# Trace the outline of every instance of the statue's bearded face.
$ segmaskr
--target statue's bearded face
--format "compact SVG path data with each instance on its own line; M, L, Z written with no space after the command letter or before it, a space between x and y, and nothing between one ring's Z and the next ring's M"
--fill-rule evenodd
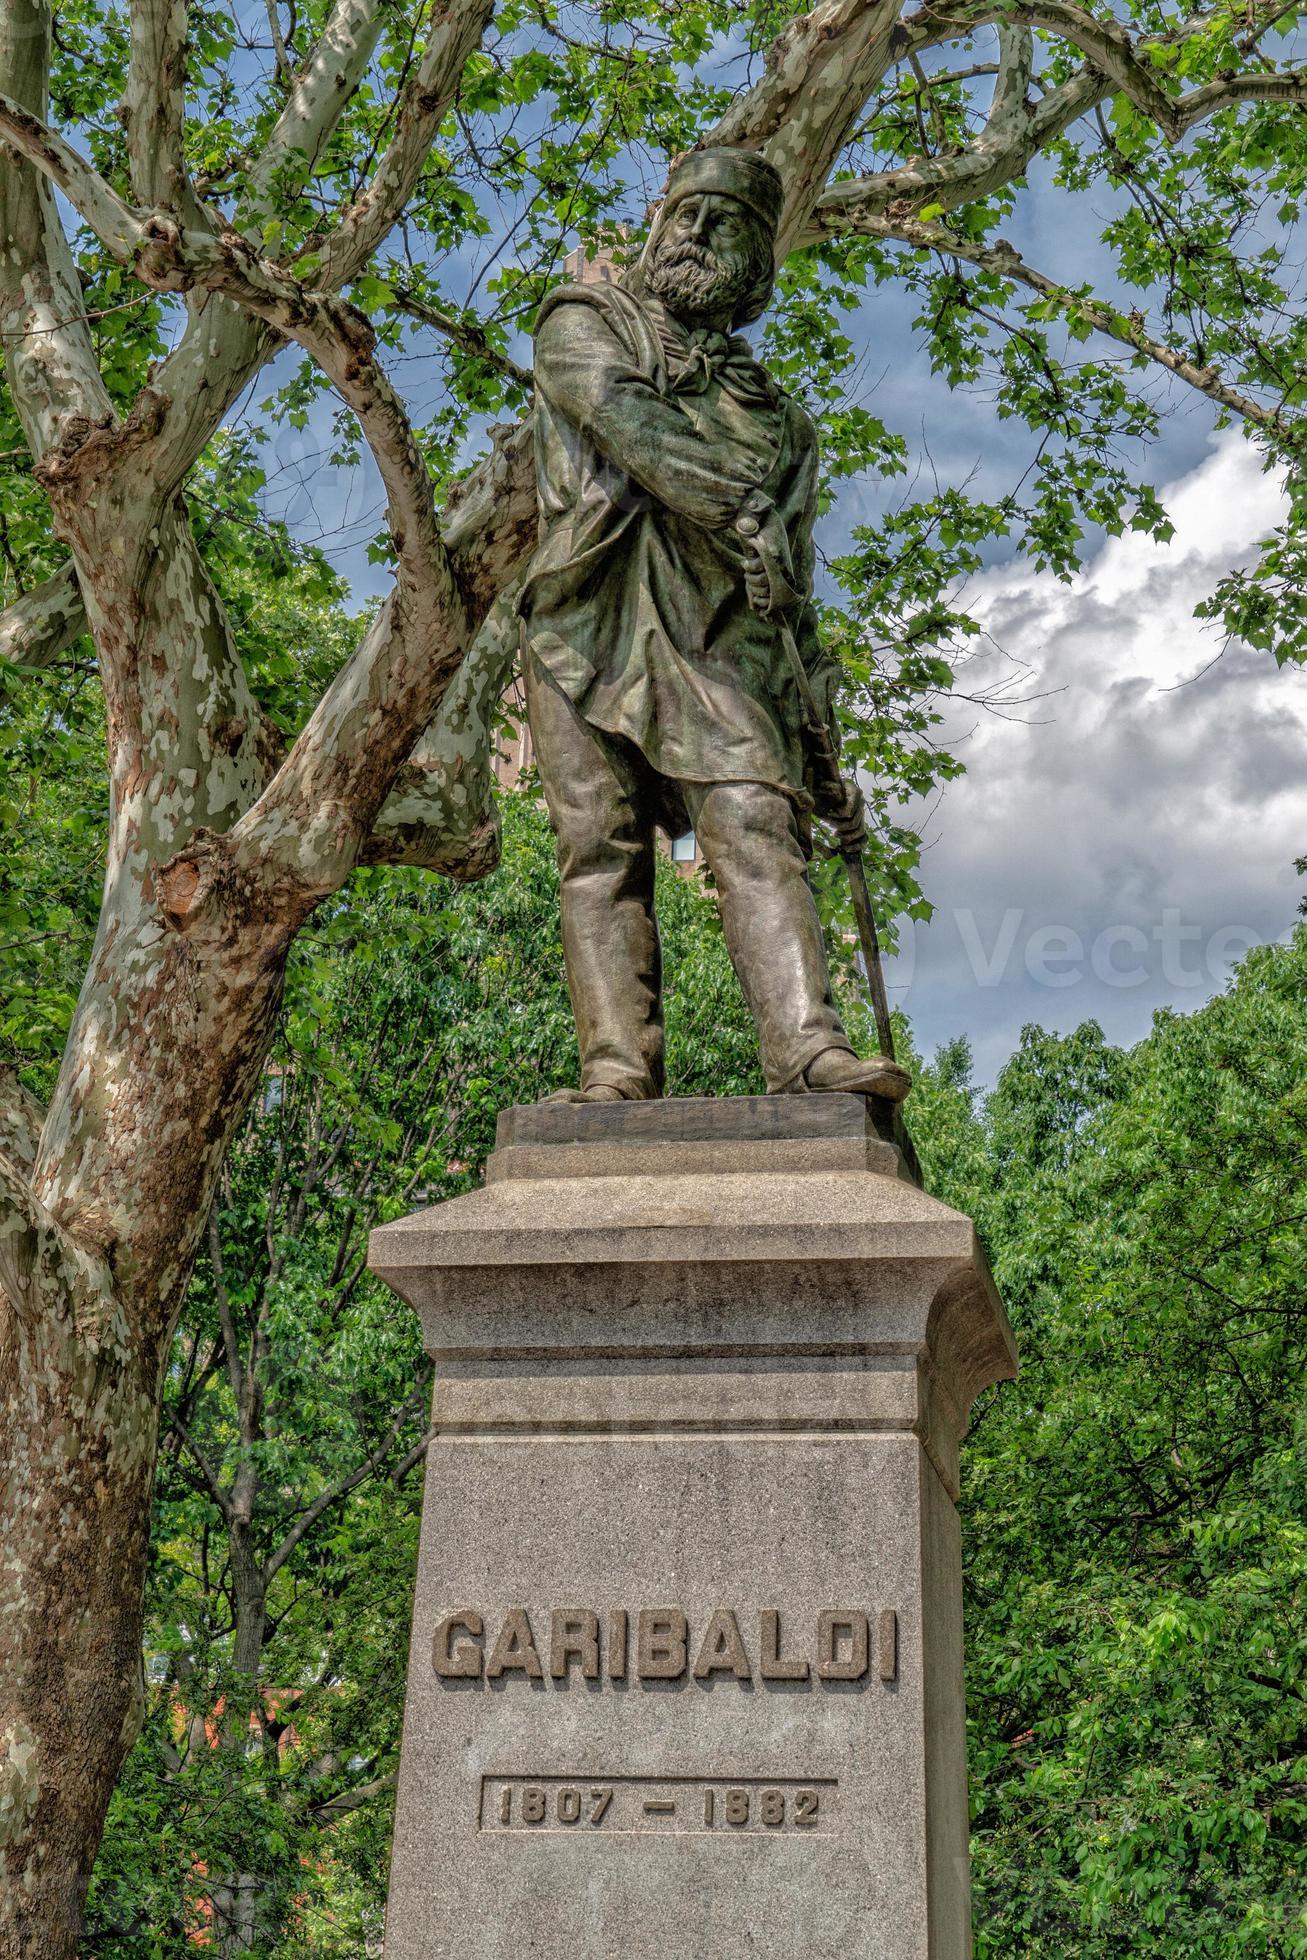
M772 241L766 229L737 199L705 193L683 197L663 221L652 261L646 273L646 288L676 316L692 326L720 326L756 316L765 302L773 271Z

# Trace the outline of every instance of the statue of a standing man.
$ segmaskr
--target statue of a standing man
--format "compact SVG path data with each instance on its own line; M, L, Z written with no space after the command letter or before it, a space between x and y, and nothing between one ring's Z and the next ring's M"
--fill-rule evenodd
M851 1090L902 1098L910 1079L892 1060L857 1058L835 1009L818 915L806 877L813 809L847 834L863 824L860 795L816 781L804 737L804 708L780 637L786 625L827 718L836 675L819 642L810 595L819 461L814 426L731 331L758 318L771 296L782 181L755 152L721 148L692 152L678 164L633 285L560 286L545 299L536 324L536 448L542 538L522 593L523 661L529 721L559 855L565 957L582 1058L578 1100L648 1099L662 1094L665 1066L659 942L654 912L655 829L695 831L716 883L727 946L756 1023L769 1091Z

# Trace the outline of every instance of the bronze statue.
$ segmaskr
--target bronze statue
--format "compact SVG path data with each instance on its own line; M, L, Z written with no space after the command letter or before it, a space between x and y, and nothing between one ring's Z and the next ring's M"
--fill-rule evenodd
M758 319L771 296L782 184L774 168L752 151L721 148L691 152L677 165L636 275L625 285L565 285L548 294L536 321L536 453L542 536L521 596L523 669L529 720L559 856L565 957L581 1052L581 1087L557 1093L574 1100L644 1099L662 1095L664 1048L659 941L653 906L656 826L675 836L693 827L715 880L728 949L757 1026L769 1091L853 1090L901 1099L911 1080L890 1058L858 1059L834 1007L820 925L806 875L814 810L847 842L864 827L861 795L816 770L804 707L816 699L829 725L836 672L817 635L811 591L819 455L813 425L732 330ZM791 662L796 648L808 681L801 694Z

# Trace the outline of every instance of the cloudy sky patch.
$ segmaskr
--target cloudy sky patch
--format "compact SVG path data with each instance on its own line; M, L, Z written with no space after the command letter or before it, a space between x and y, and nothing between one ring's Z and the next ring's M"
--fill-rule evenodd
M1032 669L1036 700L1013 722L970 709L951 712L946 734L966 760L967 774L926 813L925 885L937 911L929 926L909 928L889 981L926 1048L960 1033L973 1039L979 1075L991 1080L1028 1020L1064 1030L1095 1017L1118 1042L1141 1038L1157 1006L1195 1007L1223 981L1248 944L1280 936L1292 926L1301 885L1292 861L1307 851L1307 674L1235 644L1193 618L1193 607L1283 517L1283 497L1248 442L1233 433L1214 438L1199 465L1161 492L1177 533L1165 549L1137 534L1107 540L1069 586L1019 563L989 570L974 583L970 602L1000 649Z

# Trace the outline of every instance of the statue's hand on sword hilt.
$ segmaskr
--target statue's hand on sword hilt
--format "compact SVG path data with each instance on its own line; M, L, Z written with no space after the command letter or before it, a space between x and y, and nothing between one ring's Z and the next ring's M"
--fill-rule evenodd
M796 582L788 536L774 504L762 492L753 492L735 519L734 529L745 549L745 585L750 607L761 618L785 621L796 616L808 597Z
M820 820L833 832L841 856L861 855L868 839L868 827L865 800L862 791L854 779L841 775L840 782L844 795L843 804L837 808L832 805L819 809Z

